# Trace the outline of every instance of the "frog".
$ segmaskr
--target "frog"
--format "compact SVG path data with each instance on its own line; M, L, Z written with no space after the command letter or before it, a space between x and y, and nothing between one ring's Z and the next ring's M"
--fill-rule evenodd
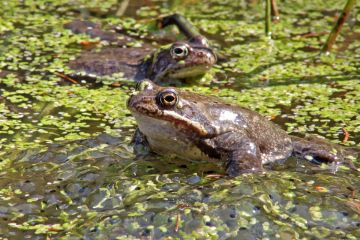
M209 45L208 40L197 32L193 30L189 22L179 15L175 14L170 16L164 17L161 22L163 27L173 24L177 25L187 38L187 40L181 41L177 41L169 45L163 46L158 49L154 49L153 45L145 43L142 47L129 47L125 48L126 43L136 41L133 38L121 35L115 31L106 31L102 29L101 25L85 20L78 20L65 24L65 28L70 30L75 33L79 33L86 34L94 38L99 38L100 40L110 42L110 46L105 47L98 51L98 49L92 49L83 53L73 60L69 61L68 66L72 69L76 71L76 74L66 74L74 79L93 79L118 73L124 73L123 78L140 81L146 78L158 83L162 83L165 79L170 81L173 80L187 81L205 74L217 61L217 57L213 50Z
M128 98L127 106L137 123L138 127L133 142L134 148L138 145L155 153L168 156L173 155L182 159L194 161L212 161L225 163L226 173L230 176L237 176L241 174L260 172L264 171L264 165L283 161L292 156L317 163L338 164L347 163L351 168L355 168L348 156L348 149L340 145L313 136L304 138L290 135L282 128L256 112L233 103L229 103L217 97L203 95L173 87L162 87L150 81L142 81L136 91Z

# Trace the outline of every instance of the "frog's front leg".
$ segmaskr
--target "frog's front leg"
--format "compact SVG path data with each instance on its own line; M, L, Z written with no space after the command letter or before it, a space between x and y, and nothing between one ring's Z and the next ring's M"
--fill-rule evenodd
M221 156L222 154L226 159L226 171L229 176L236 176L244 173L248 173L255 172L263 170L262 165L260 150L256 143L249 138L245 133L240 133L228 132L217 137L213 139L215 143L215 145L219 146Z
M135 131L135 132L131 141L131 143L133 146L134 152L136 156L142 156L147 155L151 152L150 147L145 135L137 128Z

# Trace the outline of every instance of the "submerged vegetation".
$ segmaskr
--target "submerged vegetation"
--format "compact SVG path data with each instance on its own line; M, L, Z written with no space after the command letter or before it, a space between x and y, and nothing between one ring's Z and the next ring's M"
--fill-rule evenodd
M129 143L136 124L126 108L126 99L136 84L117 75L105 78L102 84L72 83L58 76L61 72L71 72L66 63L88 48L100 49L107 44L82 34L75 34L63 28L63 24L82 17L101 24L106 28L121 26L121 32L137 39L127 47L137 46L145 42L158 46L161 38L183 39L173 27L161 30L156 27L156 17L176 12L183 14L209 39L210 43L225 60L219 63L196 84L181 86L204 94L215 95L258 111L280 125L290 133L301 135L315 133L348 146L360 146L360 62L360 20L357 14L350 15L339 36L331 54L319 54L346 1L276 1L282 18L271 26L272 40L264 36L264 5L259 1L114 1L57 0L41 1L4 1L0 2L0 152L0 239L44 239L51 238L74 239L139 239L232 239L276 238L283 239L312 238L324 239L360 239L360 223L359 174L344 167L335 174L325 166L317 166L291 159L284 164L277 164L264 174L215 179L211 174L223 173L216 164L190 162L153 156L135 160ZM360 7L355 4L353 12L358 12Z

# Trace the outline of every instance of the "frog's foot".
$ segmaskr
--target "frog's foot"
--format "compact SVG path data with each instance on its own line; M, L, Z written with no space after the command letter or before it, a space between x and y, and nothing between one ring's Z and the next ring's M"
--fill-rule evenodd
M354 163L356 160L360 160L360 148L358 147L344 147L344 157L346 162L349 166L351 168L355 170L359 170L354 164Z
M309 136L305 138L301 138L293 136L291 137L293 144L293 155L300 158L305 159L311 162L318 164L325 163L339 164L343 163L347 164L351 168L355 168L351 160L352 158L356 158L356 152L349 149L336 144L332 143L321 138L316 136Z
M189 39L191 39L195 37L200 36L200 34L196 28L183 16L179 14L176 13L176 14L169 15L164 17L159 20L158 24L160 28L163 28L170 25L176 25L180 31L182 33Z
M80 33L86 34L89 30L94 29L101 29L101 25L95 23L90 21L82 20L74 20L74 21L64 24L64 28L71 30L73 33L78 34L82 34Z

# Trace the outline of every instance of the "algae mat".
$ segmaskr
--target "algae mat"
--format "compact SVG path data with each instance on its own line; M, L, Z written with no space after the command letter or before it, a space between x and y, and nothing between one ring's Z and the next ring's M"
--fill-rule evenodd
M163 37L182 38L174 28L158 30L154 18L177 11L190 19L211 44L227 60L218 64L196 84L181 86L195 91L218 96L260 112L292 134L316 133L340 144L345 137L344 128L349 134L346 146L359 146L360 136L360 73L359 69L360 43L359 5L355 6L331 54L322 56L319 52L345 1L278 1L281 20L272 26L272 41L264 36L264 6L261 1L114 1L55 0L49 1L5 1L0 2L0 137L0 239L301 239L360 239L359 174L344 167L334 172L332 168L289 159L286 163L272 166L264 174L215 179L206 176L224 172L215 164L186 162L156 155L136 160L129 143L136 123L125 107L127 97L136 84L117 75L104 79L102 84L71 84L56 76L57 72L70 71L65 64L75 58L87 47L85 43L98 42L85 35L76 35L63 28L63 24L77 18L86 18L105 26L121 26L123 32L137 39L127 47L138 46L145 42L160 46L155 40ZM99 43L92 47L101 49L106 43Z

